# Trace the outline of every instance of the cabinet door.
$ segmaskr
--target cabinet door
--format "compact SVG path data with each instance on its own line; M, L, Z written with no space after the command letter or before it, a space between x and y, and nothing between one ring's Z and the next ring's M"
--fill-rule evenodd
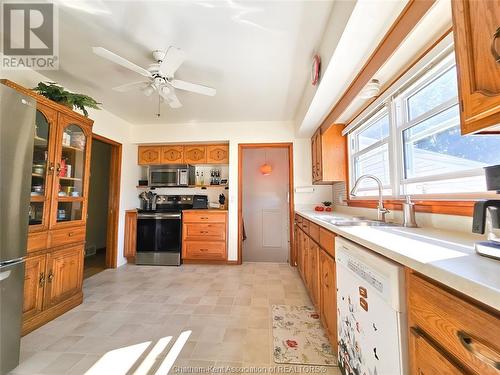
M45 293L45 301L46 307L52 306L80 292L82 287L83 271L84 244L82 244L54 251L48 255L47 278Z
M25 267L24 293L23 306L23 319L26 320L41 312L43 308L43 300L44 288L46 280L46 255L41 255L37 256L26 258Z
M304 283L305 283L307 287L309 284L309 237L304 233L302 233L302 255L303 275L302 273Z
M312 136L311 141L311 146L312 166L312 181L315 182L317 181L317 176L316 163L317 159L316 154L316 133Z
M54 173L54 156L56 139L57 113L56 111L38 102L36 114L32 172L31 189L31 194L29 216L29 231L32 233L47 230L49 225L50 203ZM28 247L34 247L29 245Z
M51 227L65 227L79 225L84 225L86 221L86 213L87 209L86 204L88 196L88 185L90 169L91 128L82 123L77 119L67 115L59 114L58 121L58 135L55 157L55 165L56 165L52 200L51 223Z
M310 255L309 253L310 261L310 277L309 281L310 285L309 286L311 297L315 306L319 307L320 298L319 295L320 291L319 290L319 246L313 241L309 238L310 248Z
M182 146L164 146L162 147L161 148L161 164L180 164L184 162L184 147Z
M455 375L466 374L468 373L461 370L447 358L447 356L438 348L430 342L416 330L413 327L410 331L410 343L411 373L413 375Z
M138 146L138 165L152 165L161 163L161 146Z
M338 349L337 340L337 305L336 298L337 300L336 287L335 260L328 255L324 251L320 251L320 314L324 325L327 331L334 352L336 353Z
M453 0L452 5L454 34L455 42L455 52L459 85L459 96L461 107L461 116L462 134L472 133L490 126L500 124L500 0L477 1L461 0Z
M207 146L207 163L210 164L228 164L229 162L229 146L227 145L211 145Z
M205 164L207 160L206 153L206 146L200 145L197 145L193 146L185 146L184 149L184 162L187 164Z
M297 267L300 275L304 274L303 273L303 246L302 231L297 228L296 230L297 232L296 237L297 257Z
M134 209L134 211L127 211L125 217L125 226L124 235L125 239L124 244L124 257L128 258L136 256L137 230L137 213Z
M323 170L322 149L322 140L321 131L319 128L316 134L316 139L315 143L316 145L316 154L315 161L316 173L317 181L321 181L323 176Z

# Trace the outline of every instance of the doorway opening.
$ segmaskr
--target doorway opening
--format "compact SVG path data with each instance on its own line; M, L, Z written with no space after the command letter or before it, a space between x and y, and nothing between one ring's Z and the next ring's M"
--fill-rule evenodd
M84 278L88 278L108 268L116 268L117 261L118 222L122 144L93 133L92 140L89 195L88 204L88 215L86 229L86 239L84 265Z
M238 265L244 261L288 263L293 264L292 242L293 214L294 207L293 198L293 143L260 143L258 144L239 144L238 185Z

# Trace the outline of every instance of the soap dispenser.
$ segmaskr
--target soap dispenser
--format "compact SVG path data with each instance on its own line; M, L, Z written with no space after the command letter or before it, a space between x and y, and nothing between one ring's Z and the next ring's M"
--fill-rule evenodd
M405 227L414 228L418 227L415 217L415 204L411 201L411 197L410 196L406 196L406 201L402 204L403 206L403 224L401 224Z

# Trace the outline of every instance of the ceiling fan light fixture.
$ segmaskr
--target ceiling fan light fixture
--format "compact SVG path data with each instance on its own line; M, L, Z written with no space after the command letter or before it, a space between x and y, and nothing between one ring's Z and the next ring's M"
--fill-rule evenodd
M143 89L143 91L144 95L149 96L155 91L155 88L151 85L150 85Z

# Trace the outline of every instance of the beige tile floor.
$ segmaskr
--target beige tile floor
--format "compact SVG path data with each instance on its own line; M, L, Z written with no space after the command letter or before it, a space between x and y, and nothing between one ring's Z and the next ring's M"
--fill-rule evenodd
M177 267L125 266L115 270L106 270L84 281L84 303L24 337L21 344L21 362L12 374L142 374L153 373L167 355L181 333L188 330L192 332L174 364L171 373L179 373L188 366L203 367L231 365L235 367L260 366L267 368L274 365L272 357L272 336L270 309L273 304L310 305L310 301L296 270L285 264L259 263L247 263L241 266L187 265ZM337 374L337 368L319 368L318 373ZM274 373L289 373L290 369L275 366ZM310 369L294 368L294 372L311 373ZM168 346L160 346L167 338L171 337Z

